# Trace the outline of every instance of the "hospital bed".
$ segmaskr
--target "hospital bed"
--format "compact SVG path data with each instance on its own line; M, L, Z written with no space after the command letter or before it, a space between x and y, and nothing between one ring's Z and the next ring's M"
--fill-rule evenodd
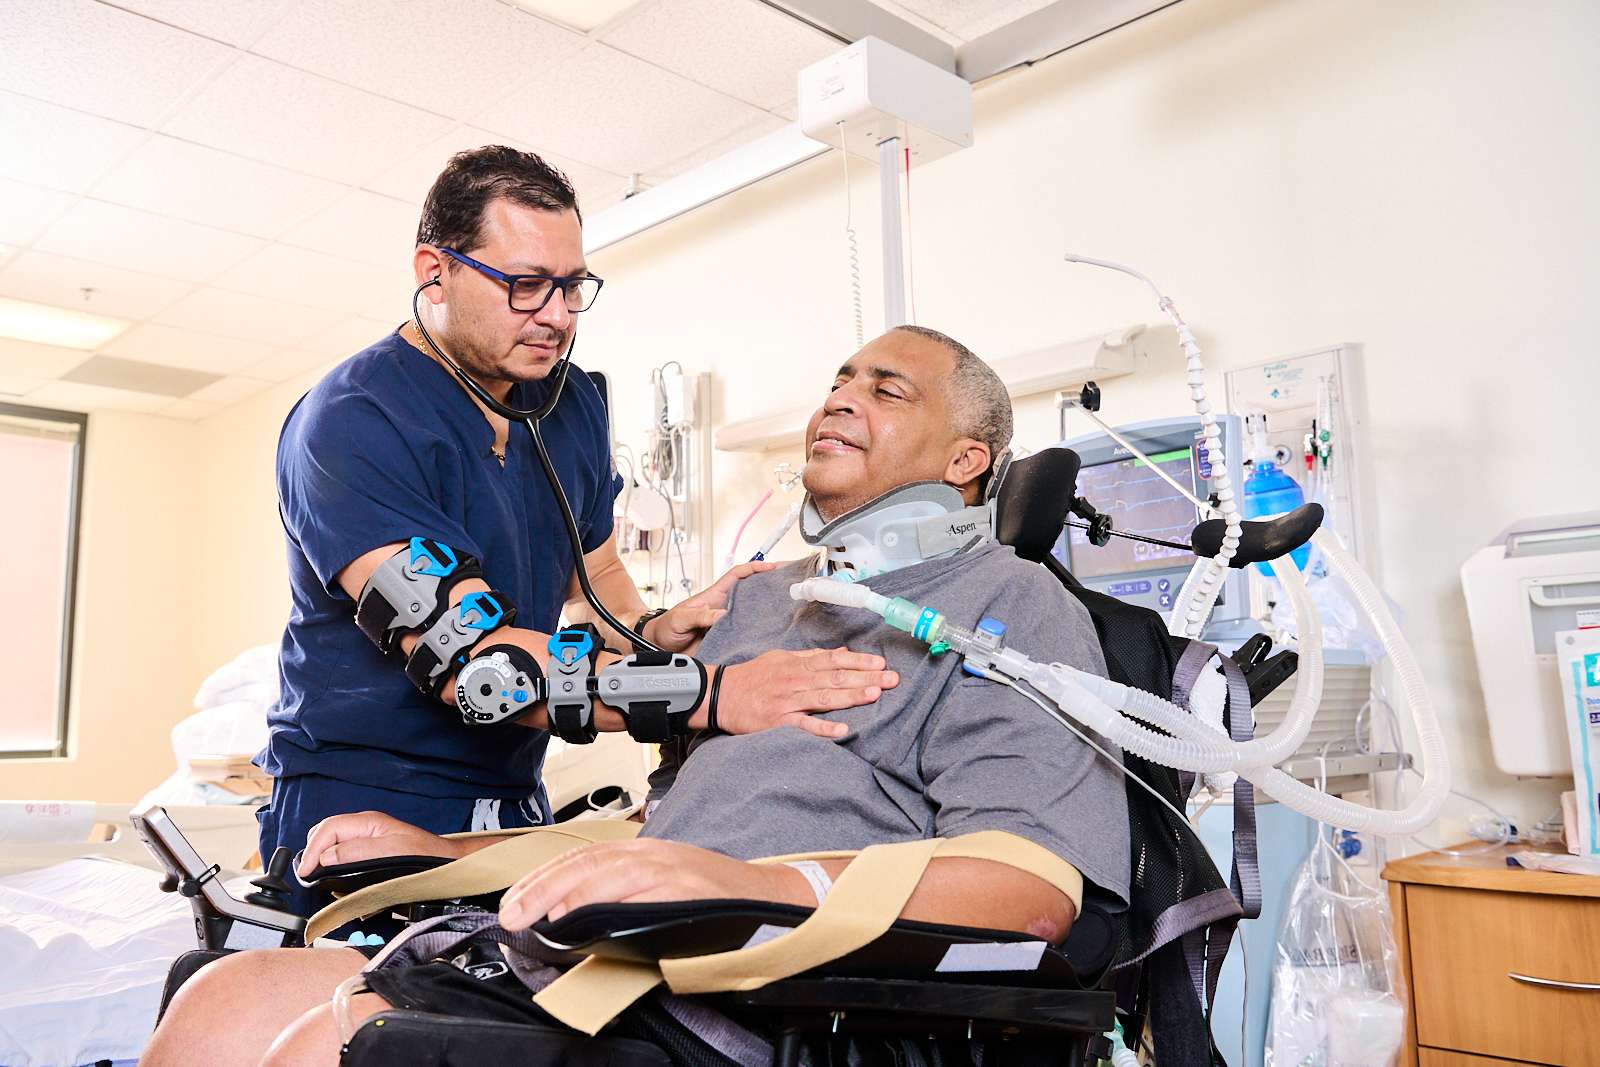
M129 806L75 802L0 802L0 828L11 818L29 826L28 840L7 840L0 830L0 957L7 959L9 978L0 976L0 1067L25 1067L132 1060L144 1046L157 1018L163 985L174 960L195 946L195 928L187 900L160 890L161 865L129 825ZM624 735L612 735L589 747L568 746L553 738L544 776L553 809L576 813L596 806L624 815L643 801L651 758L649 751ZM247 894L256 859L258 827L253 805L171 806L166 811L200 853L219 865L222 884L237 896ZM32 808L47 813L33 819ZM57 831L40 833L40 824Z
M1247 914L1250 893L1240 886L1239 851L1231 889L1179 814L1187 791L1179 773L1126 754L1133 878L1130 907L1122 911L1088 899L1060 949L1034 942L1027 963L1019 964L1013 935L899 921L878 938L830 964L744 992L713 995L721 1007L770 1020L774 1067L792 1067L815 1035L906 1034L996 1039L997 1061L1055 1062L1074 1067L1110 1053L1102 1035L1116 1022L1135 1045L1153 1033L1163 1065L1214 1062L1206 1017L1236 921ZM999 500L996 528L999 539L1051 571L1090 612L1113 680L1169 696L1186 640L1168 637L1159 615L1083 588L1050 553L1074 498L1078 460L1068 449L1051 449L1014 463ZM606 905L583 908L533 929L565 963L586 956L644 959L716 953L739 947L761 926L793 927L805 920L806 910L738 902L702 901L673 905ZM570 1057L666 1064L631 1045L611 1046L561 1030L396 1011L377 1014L352 1034L341 1061L354 1067L400 1062L577 1062ZM1275 669L1271 682L1246 677L1252 705L1287 676ZM175 967L170 991L206 961L191 957ZM979 961L954 973L940 964L954 955ZM1226 722L1248 717L1229 707ZM1235 846L1251 836L1236 826Z

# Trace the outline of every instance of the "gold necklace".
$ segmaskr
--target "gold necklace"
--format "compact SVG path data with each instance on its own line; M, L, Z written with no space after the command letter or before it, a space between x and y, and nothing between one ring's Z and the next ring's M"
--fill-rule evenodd
M491 441L490 450L492 455L502 467L506 464L507 449L503 446L498 447ZM419 341L424 340L424 335L419 322L413 318L408 324L417 335ZM408 343L412 343L409 338L405 338ZM413 347L422 347L413 343Z

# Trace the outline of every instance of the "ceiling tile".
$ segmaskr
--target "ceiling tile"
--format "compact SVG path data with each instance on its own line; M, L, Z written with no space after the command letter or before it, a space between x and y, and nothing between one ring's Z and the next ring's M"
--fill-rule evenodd
M58 378L89 358L90 352L0 337L0 373L19 375L31 378L48 379Z
M93 187L96 198L220 228L271 238L333 202L345 190L338 184L159 134L149 140Z
M12 181L0 178L0 240L18 245L28 244L48 222L66 209L76 199L73 194Z
M11 373L0 361L0 398L8 402L15 402L31 392L46 384L47 379Z
M627 16L627 12L636 7L642 0L508 0L512 4L543 17L586 33L604 29L607 25Z
M0 4L0 41L4 42L5 63L0 64L0 87L69 107L140 126L152 127L185 91L228 59L233 51L226 46L92 0L35 0Z
M1056 0L896 0L900 7L944 30L962 41L969 41L1049 5Z
M210 287L190 294L156 317L155 323L261 342L274 348L298 344L304 337L328 328L343 317L339 312Z
M148 135L136 127L5 92L0 92L0 145L27 147L25 151L0 151L0 176L71 192L83 192Z
M272 244L242 261L218 278L217 285L241 292L282 301L348 313L383 299L386 295L397 291L409 276L408 263L398 263L387 269L281 244Z
M391 321L367 318L358 316L344 320L327 329L298 342L297 347L307 353L329 358L342 358L350 356L368 347L382 339L396 328L397 323Z
M97 314L135 320L147 318L159 312L193 289L194 283L36 251L24 251L0 267L0 295L88 311Z
M48 227L35 242L36 249L61 255L198 282L207 281L262 246L259 239L84 198Z
M841 49L839 42L755 0L675 0L643 10L600 37L605 43L699 83L767 110L795 96L798 71Z
M235 45L247 45L285 12L294 0L234 0L230 2L215 0L117 0L118 6L179 28Z
M64 375L62 381L177 397L186 396L221 379L221 375L207 372L96 354Z
M656 183L701 165L788 125L780 118L767 112L760 112L754 121L723 137L700 146L684 156L673 159L655 170L646 174L647 184Z
M105 346L101 351L114 356L177 367L222 374L233 373L261 359L271 348L271 344L153 323L142 323L133 327Z
M230 376L222 379L191 394L187 399L204 403L223 405L231 404L263 391L273 383L262 379L239 376Z
M410 145L440 136L450 124L448 119L261 58L245 55L214 80L203 93L189 100L163 127L163 132L245 156L346 183L356 183L381 171L406 154Z
M164 417L196 420L208 417L222 410L222 405L197 401L186 398L172 401L168 406L160 409L158 413Z
M434 112L462 119L522 81L532 67L555 64L577 52L585 38L495 0L452 0L447 5L433 0L303 0L288 18L279 22L252 47L255 53Z
M333 357L322 354L290 349L286 349L274 353L259 363L247 369L250 376L275 382L282 382L313 371L325 371L332 368L353 352Z
M458 152L493 144L498 144L539 154L546 162L562 171L578 192L580 205L586 214L592 214L598 207L620 199L627 181L622 176L543 150L500 133L474 127L457 127L407 158L367 185L373 190L420 205L434 182L451 157Z
M116 410L145 413L154 413L171 404L172 398L167 396L71 382L53 381L27 393L24 398L24 403L69 410L87 412L106 410Z
M415 203L356 189L282 236L284 243L387 268L395 272L409 269L414 252L419 210Z
M593 44L568 63L552 70L541 70L532 80L476 116L473 124L542 146L554 153L624 175L651 171L697 146L714 141L754 121L760 110L601 44ZM581 91L583 107L529 108L527 100L569 98Z

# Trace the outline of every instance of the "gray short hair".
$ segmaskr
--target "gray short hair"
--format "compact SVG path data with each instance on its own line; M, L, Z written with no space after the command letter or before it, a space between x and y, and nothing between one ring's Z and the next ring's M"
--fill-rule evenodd
M983 442L988 447L992 465L979 480L980 489L1002 453L1009 445L1014 431L1012 406L1006 386L994 370L962 343L939 331L917 325L903 325L895 328L938 343L953 355L955 365L945 384L945 391L957 434Z

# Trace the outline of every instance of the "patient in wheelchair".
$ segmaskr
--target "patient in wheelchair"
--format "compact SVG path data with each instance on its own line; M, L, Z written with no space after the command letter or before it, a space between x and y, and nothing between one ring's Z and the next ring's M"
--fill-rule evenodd
M209 964L181 989L149 1046L146 1064L335 1063L342 1040L328 1001L337 986L365 968L366 991L349 999L347 1025L393 1007L509 1022L555 1025L530 996L556 973L517 949L529 926L588 905L734 899L816 907L852 861L848 857L795 865L750 863L752 859L998 831L1029 841L1075 869L1082 885L1054 884L1014 866L985 859L934 858L900 914L905 919L1018 933L1059 944L1088 896L1111 910L1125 903L1129 879L1128 815L1118 769L1012 689L964 674L955 655L938 657L869 614L790 600L790 585L831 566L854 566L875 591L935 607L968 629L986 615L1007 623L1006 642L1037 661L1059 661L1102 674L1106 668L1088 613L1049 573L991 540L956 540L909 562L864 555L807 559L743 579L698 654L708 663L739 663L771 650L841 646L882 655L901 681L870 704L827 714L849 728L837 741L787 726L751 735L702 734L664 751L645 824L635 840L589 845L528 872L503 895L499 913L462 918L392 947L373 961L355 948L240 952ZM960 491L955 507L979 504L994 461L1012 436L1009 398L995 373L955 341L932 331L900 327L871 342L845 364L807 430L806 488L827 529L858 511L869 512L911 482L942 482ZM724 1063L762 1060L760 1027L715 1012L693 1000L658 991L634 1004L607 1032L651 1039L677 1063ZM405 853L458 856L485 841L448 841L373 812L325 820L307 843L305 867ZM951 510L953 529L971 512Z

